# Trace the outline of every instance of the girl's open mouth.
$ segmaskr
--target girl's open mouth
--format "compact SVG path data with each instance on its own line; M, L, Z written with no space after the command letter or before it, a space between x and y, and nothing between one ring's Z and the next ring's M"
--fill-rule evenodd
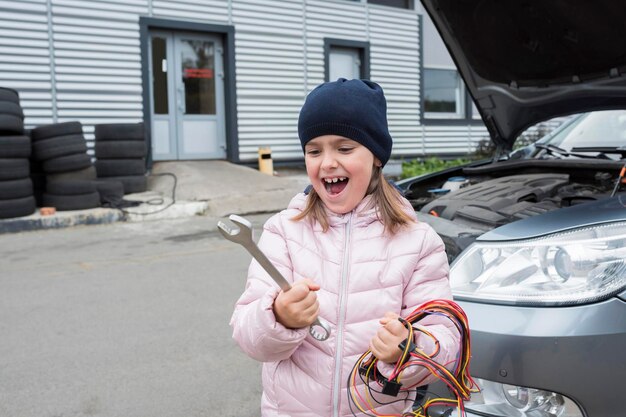
M347 177L335 177L333 178L325 178L322 180L325 186L327 193L331 195L336 195L342 192L345 188L349 180Z

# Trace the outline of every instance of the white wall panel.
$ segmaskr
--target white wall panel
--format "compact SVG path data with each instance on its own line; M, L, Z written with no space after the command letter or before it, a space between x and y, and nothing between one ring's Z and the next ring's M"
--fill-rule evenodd
M53 114L50 100L52 87L48 33L46 0L37 0L33 1L0 1L0 86L17 90L20 96L20 103L24 110L26 128L51 122Z
M388 103L388 108L387 112L390 132L394 141L392 158L404 153L409 154L421 153L424 149L422 141L420 121L420 101L419 78L420 57L419 44L419 22L417 12L380 6L371 6L369 12L369 23L371 63L371 78L383 87Z
M306 1L306 23L307 45L306 58L308 74L307 90L309 91L324 81L324 38L330 38L364 42L368 40L368 18L367 7L366 3L311 0Z
M56 102L58 122L80 121L83 125L87 140L92 140L93 125L99 123L129 123L141 121L143 117L142 108L142 97L139 31L139 15L148 15L148 0L132 0L126 1L112 0L86 1L72 0L52 0L52 25L55 59Z
M160 17L172 19L192 20L206 22L213 22L223 24L228 23L228 0L152 0L152 9L154 17Z
M88 139L92 137L93 123L136 122L143 118L142 73L140 58L139 16L149 16L166 19L235 26L235 60L238 132L240 160L256 161L258 146L271 146L274 159L298 159L302 157L297 132L298 113L307 93L324 80L324 37L370 43L370 77L383 86L388 100L388 119L394 142L394 157L421 154L459 155L473 151L477 143L488 136L484 126L425 126L420 124L420 66L421 62L419 12L352 1L324 0L0 0L0 85L19 90L28 127L51 123L77 120L83 122ZM555 121L546 128L557 125Z
M299 0L286 1L270 0L234 0L232 4L232 21L236 28L235 36L239 150L240 158L244 160L257 160L259 146L271 146L273 158L298 158L302 155L297 137L297 116L304 97L305 68L303 54L304 45L303 32L304 25L303 14L303 2Z

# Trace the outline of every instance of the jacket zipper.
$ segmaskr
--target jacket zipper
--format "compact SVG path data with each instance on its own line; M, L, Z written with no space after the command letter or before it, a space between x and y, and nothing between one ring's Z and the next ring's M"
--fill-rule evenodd
M340 290L339 319L337 329L337 342L335 360L335 370L333 392L333 417L339 417L339 407L341 387L342 354L343 342L343 331L345 316L345 302L346 284L349 265L349 246L351 231L352 212L349 216L348 222L345 227L346 230L345 235L344 249L343 264Z

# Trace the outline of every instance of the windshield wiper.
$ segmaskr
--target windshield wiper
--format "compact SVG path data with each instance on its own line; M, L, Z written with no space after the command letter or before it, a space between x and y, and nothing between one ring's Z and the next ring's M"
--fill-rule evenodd
M572 152L596 152L602 154L619 154L622 159L626 157L626 146L616 147L609 147L603 146L605 147L576 147L572 148Z
M576 153L576 151L581 152L578 148L573 148L572 151L568 151L555 145L549 144L538 143L534 143L534 147L545 150L552 154L557 154L566 157L572 156L580 158L588 158L595 159L599 157L603 159L610 159L603 154L597 156L593 156L584 154Z

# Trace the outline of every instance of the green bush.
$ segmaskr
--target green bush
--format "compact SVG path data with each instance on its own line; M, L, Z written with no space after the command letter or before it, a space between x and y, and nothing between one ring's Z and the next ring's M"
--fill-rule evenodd
M420 159L409 161L404 161L402 164L402 173L401 178L407 178L425 174L468 163L470 161L465 159L445 160L435 157L430 157L426 159Z

